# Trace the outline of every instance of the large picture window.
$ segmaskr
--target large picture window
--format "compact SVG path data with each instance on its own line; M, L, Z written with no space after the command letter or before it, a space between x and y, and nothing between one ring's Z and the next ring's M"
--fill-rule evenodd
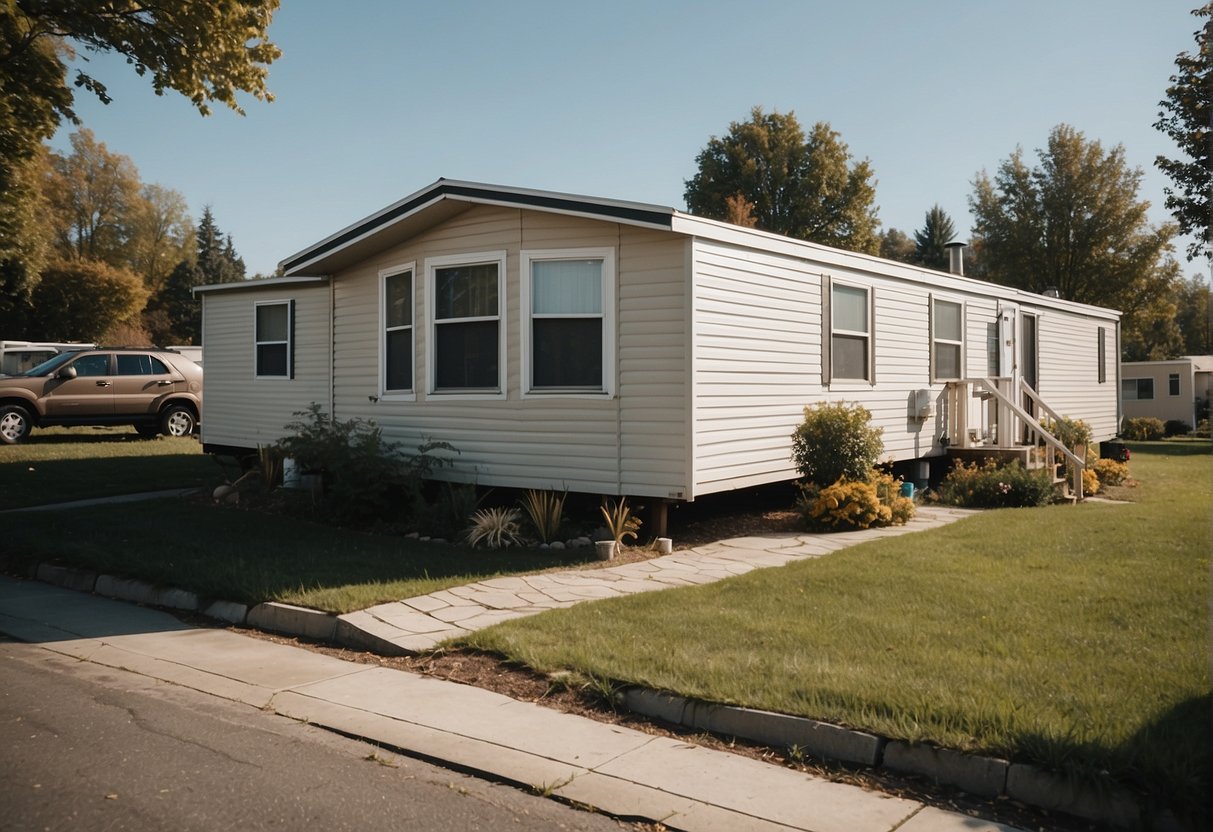
M831 378L835 380L872 380L871 352L870 289L833 283L831 287L830 318L830 356Z
M255 303L255 377L260 378L290 378L292 374L292 355L293 305L291 301Z
M609 249L522 252L524 392L549 393L609 393L613 366L612 318L614 271L613 251Z
M437 392L501 392L503 388L501 376L504 367L501 323L503 294L501 285L506 259L502 253L436 258L427 261L432 314L431 335L431 390Z
M382 303L383 341L381 346L382 388L383 393L413 392L414 351L414 316L413 312L414 266L410 265L382 271Z
M937 299L932 300L932 372L933 380L956 380L962 378L964 333L963 318L964 307L961 303Z

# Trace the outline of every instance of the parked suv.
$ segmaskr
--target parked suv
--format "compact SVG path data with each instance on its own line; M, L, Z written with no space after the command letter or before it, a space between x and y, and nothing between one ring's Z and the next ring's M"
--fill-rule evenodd
M142 436L192 434L200 420L202 407L202 367L172 350L97 347L61 353L19 375L0 377L0 442L8 445L22 442L34 427L132 424Z

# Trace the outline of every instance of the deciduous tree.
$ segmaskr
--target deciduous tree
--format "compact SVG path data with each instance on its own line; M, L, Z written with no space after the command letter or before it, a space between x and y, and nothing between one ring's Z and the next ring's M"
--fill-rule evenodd
M1148 203L1136 199L1142 171L1127 166L1122 145L1105 152L1098 141L1089 141L1073 128L1063 124L1051 131L1046 148L1039 150L1040 165L1030 169L1019 149L1000 165L992 180L984 171L976 177L970 203L974 218L974 240L985 279L1038 292L1054 286L1063 298L1132 312L1149 307L1167 294L1178 267L1168 254L1175 229L1171 224L1153 228L1147 221Z
M872 169L866 159L852 164L847 146L827 123L818 122L806 136L794 114L765 113L761 107L753 108L749 122L731 123L729 134L722 138L712 137L696 159L698 171L686 184L685 197L690 212L725 221L736 215L739 198L753 207L750 214L761 229L851 250L876 254L880 245Z
M72 260L55 262L44 271L33 293L34 318L30 324L29 334L31 338L60 341L73 340L95 341L101 338L115 323L136 320L147 299L147 292L140 277L127 269L113 267L100 261Z
M1155 127L1169 136L1186 158L1170 159L1160 155L1154 163L1172 180L1174 188L1166 188L1166 207L1172 211L1183 234L1194 235L1195 239L1187 248L1188 260L1213 255L1213 240L1210 236L1210 214L1213 210L1213 3L1207 3L1191 13L1203 20L1201 29L1195 33L1196 51L1179 53L1176 59L1177 72L1171 78Z
M890 228L883 232L880 238L879 257L905 263L915 263L916 248L914 240L901 231L895 228Z
M48 215L56 251L60 258L102 261L116 267L129 266L131 261L132 236L135 219L141 210L140 195L141 184L137 168L127 156L110 152L104 143L97 142L91 130L83 129L69 136L73 151L66 156L52 154L52 173L47 182L46 192L50 211Z

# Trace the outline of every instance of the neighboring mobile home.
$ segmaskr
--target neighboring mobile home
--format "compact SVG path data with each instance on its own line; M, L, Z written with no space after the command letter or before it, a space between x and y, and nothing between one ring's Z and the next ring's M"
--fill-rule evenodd
M944 458L950 447L1022 445L1025 419L1048 412L1086 420L1098 441L1118 432L1119 313L718 222L659 206L439 179L432 185L284 260L281 278L200 287L208 400L201 438L209 450L251 449L281 438L284 425L313 401L338 419L373 419L389 438L412 448L427 438L448 442L460 451L443 476L481 484L689 500L705 494L795 478L790 437L808 404L825 401L860 401L884 430L885 457L903 464L911 479L925 479L924 461Z
M1121 366L1121 394L1122 410L1125 418L1153 417L1164 421L1180 421L1193 428L1198 424L1197 411L1202 401L1206 407L1213 389L1213 355L1188 356L1172 360L1137 362L1124 362Z

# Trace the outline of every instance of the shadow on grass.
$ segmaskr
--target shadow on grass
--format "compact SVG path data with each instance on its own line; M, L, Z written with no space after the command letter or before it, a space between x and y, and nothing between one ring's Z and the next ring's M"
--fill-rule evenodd
M337 528L291 516L258 513L185 500L160 499L128 504L81 507L58 514L51 528L43 522L14 524L9 537L8 569L18 569L44 560L192 591L206 597L250 603L312 596L308 606L343 612L342 607L355 601L354 608L429 592L431 584L455 585L498 575L574 566L592 560L594 550L476 549ZM331 603L321 598L330 590L337 591ZM339 596L345 590L356 591L353 598Z
M1186 456L1213 455L1213 442L1207 439L1199 438L1183 438L1162 441L1144 442L1130 442L1126 443L1133 454L1168 456Z
M45 459L0 466L0 510L51 504L82 499L150 492L176 488L192 488L219 484L223 479L223 473L209 457L187 454L148 455L144 456L119 456L84 459Z

